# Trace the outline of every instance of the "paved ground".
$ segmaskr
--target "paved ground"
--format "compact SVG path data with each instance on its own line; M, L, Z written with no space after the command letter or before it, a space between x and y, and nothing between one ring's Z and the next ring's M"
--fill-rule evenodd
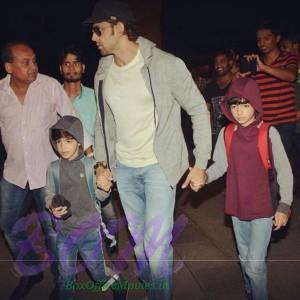
M239 300L244 299L243 286L240 273L230 220L224 217L223 210L223 180L207 187L197 194L189 190L178 190L175 218L175 231L176 239L174 243L175 256L174 295L176 300L192 300L196 299L203 300ZM300 199L296 199L294 203L293 216L287 231L283 233L279 241L271 243L268 259L269 280L270 300L293 300L300 299L300 287L299 283L300 273ZM2 236L0 236L0 299L8 299L9 295L18 282L18 278L13 268L13 264ZM34 287L27 300L47 299L53 286L51 273L47 269L43 281ZM78 300L92 299L112 299L110 292L105 295L90 291L77 291ZM132 253L129 257L128 267L123 273L130 283L138 283L134 270L134 258ZM145 291L138 289L131 289L129 295L129 300L145 298ZM124 249L128 240L128 231L124 228L120 230L121 242L121 249ZM85 282L89 280L88 275L84 272L79 275L79 282ZM120 218L123 212L119 211Z

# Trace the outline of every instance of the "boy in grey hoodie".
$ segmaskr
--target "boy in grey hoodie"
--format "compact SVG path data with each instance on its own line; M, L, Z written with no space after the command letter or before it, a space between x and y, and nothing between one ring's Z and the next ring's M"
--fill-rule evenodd
M80 254L92 276L97 283L97 288L104 290L109 286L108 281L112 284L120 279L118 275L114 274L111 279L105 274L101 242L99 213L96 207L96 199L102 201L108 197L111 185L109 181L96 181L94 174L94 166L96 162L93 158L85 157L82 146L83 142L83 128L79 119L72 116L63 116L55 125L50 128L50 139L53 147L59 156L59 159L51 163L47 171L46 200L47 207L54 216L56 221L56 229L58 233L57 240L57 254L59 274L59 298L63 300L74 299L74 284L77 271L77 255ZM126 299L127 291L121 289L117 290L113 289L114 299Z

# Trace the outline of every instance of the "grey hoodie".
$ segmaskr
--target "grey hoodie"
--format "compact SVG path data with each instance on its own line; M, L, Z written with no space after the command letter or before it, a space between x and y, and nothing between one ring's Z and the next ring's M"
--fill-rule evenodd
M83 234L99 228L99 214L95 206L96 197L101 201L109 195L97 189L96 187L92 169L95 162L93 159L85 157L81 146L79 155L73 160L60 159L52 163L48 169L47 174L47 184L46 188L47 194L46 198L47 208L51 203L52 199L55 194L62 194L71 204L70 208L72 216L65 220L57 219L57 230L64 233ZM53 129L60 129L70 133L82 146L83 138L83 128L81 122L78 118L71 116L63 116L56 124L50 128L50 141L57 153L55 142L51 138ZM58 181L58 185L54 183Z

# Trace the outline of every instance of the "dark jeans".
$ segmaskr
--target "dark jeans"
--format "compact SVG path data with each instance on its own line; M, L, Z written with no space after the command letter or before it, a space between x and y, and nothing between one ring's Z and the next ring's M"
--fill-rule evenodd
M2 178L0 184L0 227L3 231L6 240L19 269L24 276L32 275L42 271L50 265L51 261L55 261L56 257L55 253L56 243L56 234L52 226L52 220L50 215L45 209L45 188L41 188L30 190L28 183L24 189L9 182ZM33 243L39 242L42 237L38 227L30 232L30 237L28 229L40 222L45 235L48 248L48 261L40 261L37 252L33 247ZM34 200L37 212L26 216L27 213L32 203L32 199ZM51 269L54 273L56 268ZM40 252L44 253L44 249Z
M289 158L290 158L292 149L293 148L295 132L296 127L296 123L284 123L286 124L281 124L275 125L275 127L279 133L285 150Z

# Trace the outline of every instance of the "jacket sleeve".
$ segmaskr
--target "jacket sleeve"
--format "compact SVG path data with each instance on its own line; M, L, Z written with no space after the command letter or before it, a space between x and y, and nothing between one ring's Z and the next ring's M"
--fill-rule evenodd
M193 128L193 138L195 146L194 152L195 160L195 166L206 170L208 160L210 159L211 153L211 133L210 118L208 109L204 99L197 87L190 73L181 59L177 58L174 65L173 77L171 81L172 89L173 94L179 104L187 113L191 117Z
M293 176L290 164L282 143L280 136L278 132L274 127L270 127L269 134L272 146L272 153L274 161L274 167L276 171L277 175L277 182L279 186L279 192L281 199L278 206L277 210L286 213L288 213L289 208L292 203L293 199Z
M207 170L208 179L207 183L209 183L217 179L223 175L227 170L228 166L227 156L226 151L224 139L224 129L223 127L218 136L217 142L214 150L213 159L214 162Z
M45 200L46 204L46 208L49 209L49 207L52 201L52 199L56 193L55 190L54 178L53 177L52 169L51 165L50 165L47 170L46 181L46 198Z

